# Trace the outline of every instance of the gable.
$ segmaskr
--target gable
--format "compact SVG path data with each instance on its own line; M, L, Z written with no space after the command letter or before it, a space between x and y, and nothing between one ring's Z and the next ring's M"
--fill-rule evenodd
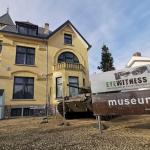
M48 38L49 38L53 37L56 33L63 29L65 31L72 34L76 35L80 40L87 48L88 50L91 46L79 32L73 25L69 20L67 21L62 25L55 30L50 34Z

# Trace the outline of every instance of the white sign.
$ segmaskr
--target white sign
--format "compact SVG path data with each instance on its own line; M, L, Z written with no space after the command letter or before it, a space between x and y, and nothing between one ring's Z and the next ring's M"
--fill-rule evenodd
M150 65L144 65L146 66L141 66L130 68L126 68L122 70L114 71L110 71L102 73L93 74L90 79L91 79L91 85L92 93L98 93L114 91L128 90L146 88L150 88Z

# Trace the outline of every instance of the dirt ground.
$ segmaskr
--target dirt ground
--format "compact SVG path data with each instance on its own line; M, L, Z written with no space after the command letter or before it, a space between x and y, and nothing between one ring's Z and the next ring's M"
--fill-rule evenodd
M41 123L43 118L22 118L6 120L0 120L0 150L49 150L150 150L150 115L142 115L140 116L125 116L116 118L110 121L103 121L103 123L107 129L103 130L103 134L101 135L98 129L97 121L94 119L81 119L67 120L69 126L59 126L62 122L62 118L57 116L57 117L50 117L48 123Z

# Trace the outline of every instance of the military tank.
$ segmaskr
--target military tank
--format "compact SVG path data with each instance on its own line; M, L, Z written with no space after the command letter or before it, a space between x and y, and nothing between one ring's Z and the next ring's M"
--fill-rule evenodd
M59 104L57 106L58 111L63 117L65 113L65 118L68 119L79 118L83 118L96 117L93 115L92 104L92 98L91 89L89 88L78 87L71 85L68 84L67 86L77 88L79 89L79 94L76 96L70 97L66 96L64 99L64 101L59 102ZM103 120L108 121L118 116L114 115L102 115L101 118ZM64 112L63 110L64 108Z
M68 97L68 96L64 98L64 101L62 101L58 104L57 108L59 113L63 116L63 108L65 112L65 116L67 119L74 118L89 117L93 116L92 107L91 90L90 88L85 88L73 86L68 84L67 86L73 87L74 88L78 88L79 90L79 94L76 96Z

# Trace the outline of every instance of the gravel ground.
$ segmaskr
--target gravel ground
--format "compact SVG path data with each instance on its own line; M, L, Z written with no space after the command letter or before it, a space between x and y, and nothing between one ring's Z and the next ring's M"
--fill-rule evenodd
M4 120L0 121L0 150L4 149L11 150L150 150L150 117L145 115L143 116L134 116L124 117L118 118L108 122L102 122L109 128L103 131L102 136L99 131L95 119L85 119L69 120L70 126L63 127L58 125L62 122L62 119L57 117L58 118L50 118L48 123L41 124L42 118L24 118L18 119Z

